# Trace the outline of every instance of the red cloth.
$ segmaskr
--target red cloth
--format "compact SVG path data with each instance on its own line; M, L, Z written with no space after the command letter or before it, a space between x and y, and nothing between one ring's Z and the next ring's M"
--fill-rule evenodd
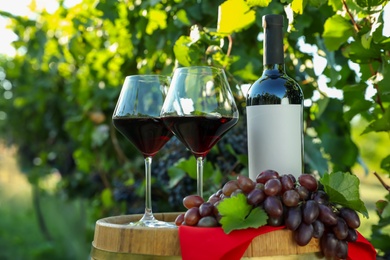
M362 260L360 259L369 260L375 260L376 258L376 251L375 249L370 242L366 239L358 232L358 236L357 241L352 243L352 242L348 243L348 260Z
M284 229L284 226L277 227L265 226L255 229L252 228L243 230L238 230L232 231L229 235L225 234L222 228L205 228L185 226L179 226L179 234L182 258L184 260L196 260L200 259L205 260L240 260L253 238L260 235L280 229ZM348 260L376 260L376 252L373 246L359 233L357 242L349 243Z

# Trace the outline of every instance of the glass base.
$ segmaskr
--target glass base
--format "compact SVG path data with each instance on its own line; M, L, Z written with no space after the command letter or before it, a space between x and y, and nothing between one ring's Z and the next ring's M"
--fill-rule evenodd
M129 226L142 227L164 228L177 228L177 226L172 222L168 222L157 220L153 215L151 216L147 214L146 214L138 221L129 223Z

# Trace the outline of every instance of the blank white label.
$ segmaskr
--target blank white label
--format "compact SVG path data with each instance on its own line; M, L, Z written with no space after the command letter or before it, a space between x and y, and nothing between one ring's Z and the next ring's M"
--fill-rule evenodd
M280 174L292 174L297 178L302 172L303 136L302 107L299 105L258 105L247 107L248 154L249 168L249 177L254 181L257 175L263 171L269 169L277 171Z

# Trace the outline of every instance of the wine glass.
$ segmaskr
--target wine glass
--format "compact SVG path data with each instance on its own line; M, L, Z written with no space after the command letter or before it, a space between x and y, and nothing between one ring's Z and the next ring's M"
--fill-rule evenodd
M173 135L160 118L160 113L170 82L170 78L166 76L156 75L135 75L131 76L127 76L122 87L112 118L114 127L122 134L143 154L145 162L145 211L143 217L138 221L129 225L153 227L175 227L175 225L155 219L152 211L151 194L151 172L152 158L170 139Z
M225 133L229 130L238 122L239 114L235 101L223 69L207 66L178 67L174 72L170 87L161 112L161 117L166 125L175 135L191 152L195 156L197 163L197 192L199 196L203 197L203 163L206 156L214 145L220 140Z

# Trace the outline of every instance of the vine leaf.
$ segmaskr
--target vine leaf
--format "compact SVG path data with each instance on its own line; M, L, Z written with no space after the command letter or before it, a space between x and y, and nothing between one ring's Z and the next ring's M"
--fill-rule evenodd
M291 7L294 12L294 13L301 14L303 13L304 5L304 1L302 0L293 0L291 4Z
M350 208L359 212L368 218L368 212L363 202L360 198L359 187L360 183L359 179L354 175L349 173L337 172L333 172L335 173L326 174L319 180L324 187L325 192L328 194L330 202L339 204L339 205Z
M324 42L329 51L334 51L338 50L341 45L346 42L348 38L352 36L354 32L353 26L345 19L340 15L334 15L326 20L324 27L323 38L324 38Z
M373 131L378 132L389 132L390 130L390 109L387 109L384 114L382 118L376 120L370 123L363 132L362 134L365 134Z
M201 60L203 56L202 55L202 51L200 47L194 42L192 40L189 36L180 36L180 38L176 41L173 49L174 51L175 56L179 63L184 66L189 66L198 64Z
M267 222L268 216L266 212L258 207L253 208L253 206L248 204L245 194L237 194L237 196L233 196L229 198L225 199L219 203L217 207L219 212L222 216L220 222L225 233L228 234L234 230L250 228L257 228L266 224Z
M220 5L218 15L218 24L217 31L221 33L231 34L231 33L240 31L242 29L248 26L254 22L256 18L255 11L251 10L247 3L243 0L229 0Z
M388 155L388 156L384 158L381 162L380 167L385 170L389 173L390 173L390 155Z
M372 7L381 5L387 1L385 0L355 0L356 4L361 7L364 8L371 9Z

